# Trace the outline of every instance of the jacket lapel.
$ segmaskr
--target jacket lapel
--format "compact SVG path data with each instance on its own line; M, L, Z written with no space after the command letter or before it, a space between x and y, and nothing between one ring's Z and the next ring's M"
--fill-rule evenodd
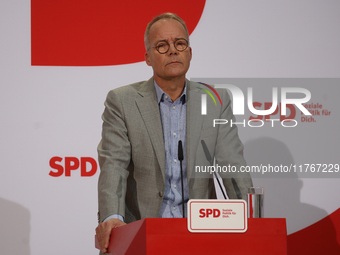
M154 150L162 172L163 180L165 180L165 155L164 142L161 122L159 108L157 101L156 93L154 87L153 79L151 79L146 82L142 84L140 91L138 92L140 96L136 101L137 106L144 121L146 127Z
M194 164L195 162L196 152L200 142L199 139L202 127L203 121L203 117L201 114L201 90L198 84L188 81L187 84L189 84L188 88L187 115L186 129L187 149L186 147L187 153L187 175L189 180L193 176L193 172L195 168Z

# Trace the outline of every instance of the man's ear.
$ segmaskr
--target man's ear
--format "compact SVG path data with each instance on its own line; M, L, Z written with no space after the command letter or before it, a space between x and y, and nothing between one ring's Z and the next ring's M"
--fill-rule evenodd
M148 66L151 66L150 56L149 56L148 52L145 52L145 61Z

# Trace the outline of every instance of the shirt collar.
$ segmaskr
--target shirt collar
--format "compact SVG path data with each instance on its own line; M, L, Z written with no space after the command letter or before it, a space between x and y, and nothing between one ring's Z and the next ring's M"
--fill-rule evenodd
M157 99L158 104L162 101L164 100L164 96L166 95L168 96L159 86L156 82L155 80L154 82L154 86L156 91ZM186 101L186 97L187 83L185 83L185 86L183 91L180 97L179 97L183 105Z

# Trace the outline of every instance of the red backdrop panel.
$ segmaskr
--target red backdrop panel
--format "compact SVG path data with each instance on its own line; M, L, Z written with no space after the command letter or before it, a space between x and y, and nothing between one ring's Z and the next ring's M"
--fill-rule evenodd
M340 255L340 208L330 215L315 223L307 227L288 236L288 255L300 255L304 254L315 255Z
M92 66L125 64L143 61L145 52L143 38L146 25L154 16L164 12L174 12L181 16L186 22L190 33L194 30L201 16L206 0L186 0L182 1L176 0L169 1L149 0L142 1L128 0L60 0L56 1L36 0L31 0L31 65L74 66Z

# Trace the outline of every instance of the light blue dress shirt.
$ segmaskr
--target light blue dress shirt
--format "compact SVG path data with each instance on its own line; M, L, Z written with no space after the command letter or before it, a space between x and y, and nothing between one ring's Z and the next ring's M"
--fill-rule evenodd
M176 101L172 101L170 97L155 83L155 87L160 111L160 115L162 123L165 151L165 156L166 164L165 187L162 205L160 211L160 217L165 218L178 218L183 217L182 206L182 195L180 160L178 160L178 141L182 140L184 159L182 163L184 191L185 211L186 213L186 204L189 199L186 170L186 91L186 85L182 94Z

